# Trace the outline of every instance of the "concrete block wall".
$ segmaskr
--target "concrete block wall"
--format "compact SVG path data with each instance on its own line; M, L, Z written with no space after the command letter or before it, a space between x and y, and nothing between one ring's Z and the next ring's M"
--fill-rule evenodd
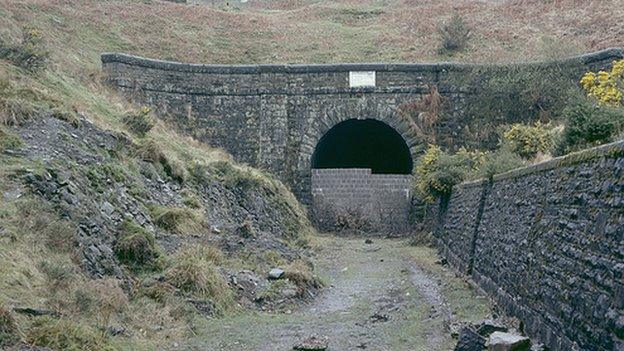
M383 231L383 235L389 231L398 234L406 231L408 227L408 219L411 203L411 175L385 174L372 174L370 169L312 169L312 212L316 223L324 230L333 230L348 229L370 231Z
M607 145L496 176L491 182L484 181L459 185L454 189L437 236L441 254L447 257L450 264L467 273L509 313L518 317L525 323L527 333L539 339L552 350L586 350L607 351L624 350L624 141Z

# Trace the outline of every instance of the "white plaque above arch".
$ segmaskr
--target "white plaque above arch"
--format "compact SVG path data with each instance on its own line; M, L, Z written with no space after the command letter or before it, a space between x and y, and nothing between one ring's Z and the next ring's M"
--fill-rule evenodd
M349 71L349 84L350 88L359 87L376 87L376 76L375 71Z

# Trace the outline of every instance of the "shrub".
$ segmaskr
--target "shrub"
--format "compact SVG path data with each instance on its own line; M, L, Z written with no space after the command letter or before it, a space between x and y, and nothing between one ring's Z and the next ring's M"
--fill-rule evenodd
M49 57L49 53L45 48L43 42L43 33L38 27L27 27L22 29L22 38L21 42L15 45L10 45L0 40L0 58L5 59L17 66L33 72L37 71L44 67Z
M504 147L492 153L486 154L483 164L474 172L472 174L471 178L490 178L495 175L506 172L510 170L526 166L527 162L518 154Z
M400 105L397 109L398 115L406 121L410 128L410 132L419 139L432 144L436 143L436 128L444 102L443 98L439 93L437 86L432 86L429 93L422 98L416 101Z
M8 149L15 149L21 147L23 143L20 137L1 128L0 129L0 153Z
M0 347L12 345L14 343L18 341L18 327L12 312L0 304Z
M562 154L612 141L620 133L624 130L624 109L620 108L615 108L605 105L600 105L590 99L584 98L579 98L571 101L568 107L565 108L562 114L565 119L565 127L560 145L558 147L557 153Z
M31 326L26 333L26 339L28 343L35 346L46 347L58 350L74 350L97 351L103 351L114 350L109 340L104 332L96 331L92 328L66 319L54 319L50 317L41 317L34 320Z
M170 206L160 206L156 205L150 207L151 214L155 223L161 228L176 234L198 234L204 226L204 222L203 215L196 211L187 208Z
M114 247L116 255L121 262L132 266L136 268L158 268L158 262L161 254L157 248L153 234L148 231L139 225L129 220L122 222L122 232Z
M616 107L622 106L622 102L624 101L624 60L620 60L613 62L611 71L599 71L598 73L590 72L586 73L582 78L580 82L587 94L587 96L595 99L601 104Z
M466 96L464 119L470 127L467 137L480 141L480 146L493 149L497 146L500 136L496 127L502 125L535 121L549 122L561 116L561 112L567 105L567 101L570 93L578 88L575 81L575 77L558 65L514 65L503 68L497 67L488 67L474 68L461 77L457 77L454 84L471 87L472 93Z
M151 108L144 106L137 111L128 112L123 119L124 123L128 129L139 137L143 137L153 128L155 124L155 120L151 115Z
M416 191L422 199L428 202L433 202L435 199L450 193L453 186L463 181L469 172L473 172L478 169L484 161L484 153L476 151L472 152L462 149L455 154L449 154L441 150L438 146L430 145L427 151L418 159L415 171L416 175L415 180Z
M549 153L552 149L554 145L554 139L552 129L549 125L545 125L537 121L533 126L529 125L517 124L512 125L510 129L503 133L503 141L509 145L510 150L527 159L533 158L539 153Z
M456 13L450 20L450 21L442 25L439 29L439 33L441 37L441 43L438 52L441 54L448 54L452 55L456 52L464 50L470 38L470 34L471 30L461 16Z
M184 292L196 297L209 299L213 301L218 308L222 311L228 308L233 300L233 294L224 278L220 275L214 261L221 258L215 256L214 250L204 246L188 247L182 249L172 257L171 264L164 274L167 281Z

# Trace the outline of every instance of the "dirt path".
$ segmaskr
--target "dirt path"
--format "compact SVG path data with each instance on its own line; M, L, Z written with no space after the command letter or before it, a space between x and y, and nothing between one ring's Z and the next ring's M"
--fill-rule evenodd
M192 349L225 350L291 350L295 342L314 333L329 336L330 350L424 350L431 351L452 349L453 343L447 325L452 321L483 318L488 312L486 300L475 295L465 283L443 268L435 264L435 254L432 249L410 247L404 240L374 239L372 244L365 244L363 239L349 239L334 237L322 237L321 242L322 249L319 254L317 269L332 285L312 303L288 314L252 313L211 321L199 330L198 338L187 348Z

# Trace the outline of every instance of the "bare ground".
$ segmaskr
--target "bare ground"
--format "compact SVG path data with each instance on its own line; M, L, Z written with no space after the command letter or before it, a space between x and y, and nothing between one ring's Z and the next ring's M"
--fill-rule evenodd
M184 349L221 350L291 350L295 342L312 334L326 335L329 339L330 350L424 350L431 351L452 349L454 343L449 330L450 324L483 319L491 313L487 299L477 294L467 283L445 268L435 263L437 258L433 249L422 247L410 247L405 240L391 239L375 239L372 244L365 244L362 238L321 237L317 269L331 285L322 295L309 304L285 313L245 313L225 318L212 320L198 328L196 338L189 343L177 346Z

